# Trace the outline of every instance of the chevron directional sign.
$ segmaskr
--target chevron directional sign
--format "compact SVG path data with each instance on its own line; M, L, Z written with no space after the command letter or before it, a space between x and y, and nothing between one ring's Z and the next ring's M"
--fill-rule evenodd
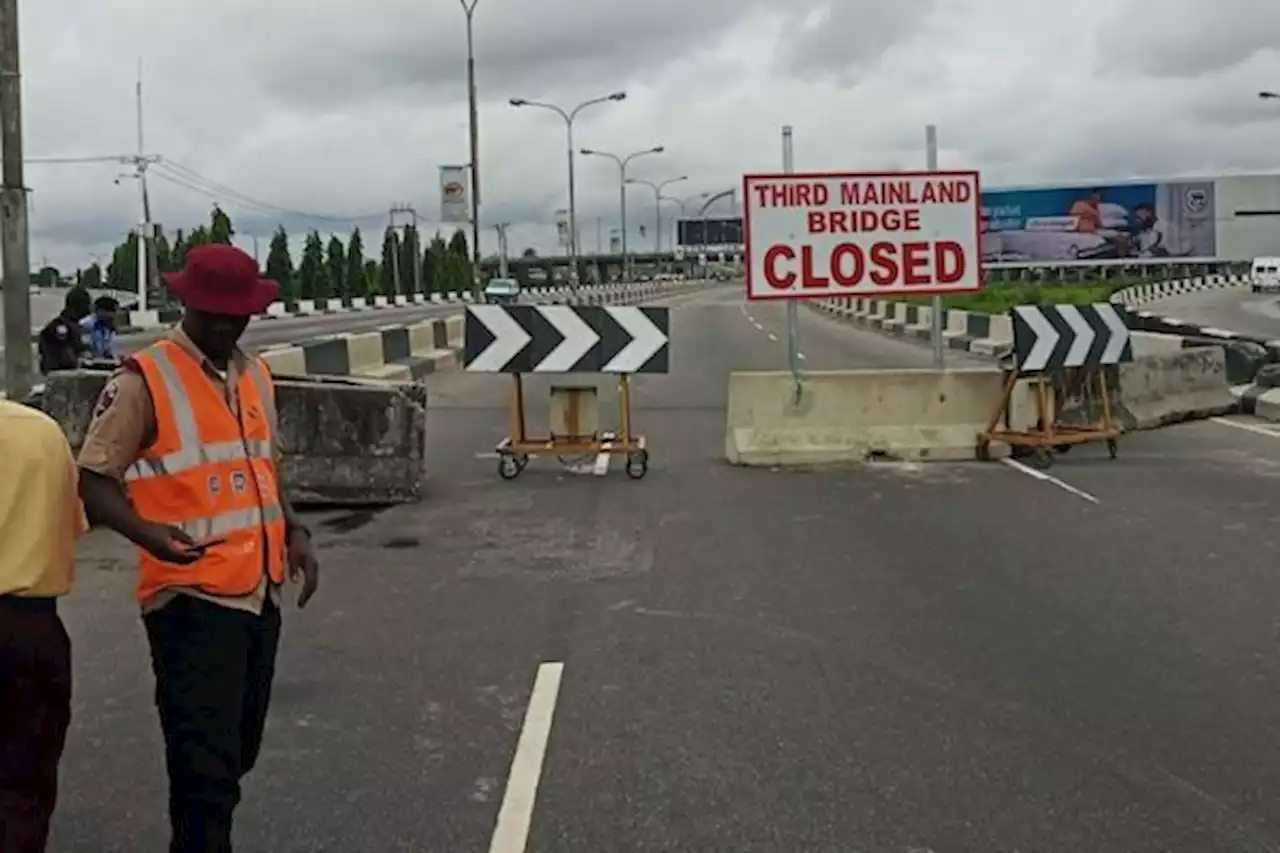
M1089 305L1016 306L1011 311L1014 337L1014 358L1019 373L1026 374L1069 368L1106 366L1131 361L1133 357L1129 330L1120 311L1110 303L1096 303Z
M464 367L471 372L510 373L667 373L669 369L669 308L623 306L535 305L468 305L464 330Z

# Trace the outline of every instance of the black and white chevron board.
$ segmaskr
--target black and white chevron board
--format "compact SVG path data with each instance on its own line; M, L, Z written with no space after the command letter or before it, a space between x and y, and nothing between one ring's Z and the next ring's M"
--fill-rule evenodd
M1026 305L1014 307L1011 312L1014 337L1014 358L1019 374L1030 374L1068 368L1109 366L1133 360L1130 333L1120 308L1107 303L1097 303L1090 305Z
M669 308L659 307L558 305L476 305L467 307L464 332L464 366L467 371L495 373L571 373L660 374L669 372Z

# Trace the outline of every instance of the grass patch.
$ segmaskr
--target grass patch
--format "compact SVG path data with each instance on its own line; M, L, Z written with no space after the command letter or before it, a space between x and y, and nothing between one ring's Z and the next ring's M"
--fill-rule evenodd
M982 290L974 293L944 295L942 300L944 308L962 310L995 315L1007 313L1013 306L1030 304L1035 305L1066 304L1079 305L1107 301L1114 292L1139 282L1120 279L1116 279L1105 283L1041 284L1030 282L1001 282L990 284ZM901 300L919 304L931 304L931 296L912 296Z

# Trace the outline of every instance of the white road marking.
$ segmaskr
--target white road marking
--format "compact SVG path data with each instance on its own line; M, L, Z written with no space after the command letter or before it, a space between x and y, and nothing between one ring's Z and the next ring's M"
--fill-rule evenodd
M764 331L764 327L759 323L753 320L752 322L755 328L760 331Z
M1230 420L1225 418L1210 418L1209 420L1214 423L1246 431L1276 439L1280 439L1280 433L1274 430L1252 424Z
M767 337L768 337L770 341L775 342L779 341L776 335L772 333L767 333Z
M525 853L534 806L564 667L562 662L545 662L539 666L513 760L488 853Z
M1006 457L1000 460L1008 467L1042 481L1050 483L1070 493L1095 504L1100 504L1100 499L1042 471L1037 470L1011 458Z
M806 359L806 355L802 352L797 352L797 356L799 360L804 360Z

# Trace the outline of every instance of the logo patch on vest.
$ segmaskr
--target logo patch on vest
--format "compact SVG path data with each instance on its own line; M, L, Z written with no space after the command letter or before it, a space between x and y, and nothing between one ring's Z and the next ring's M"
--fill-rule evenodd
M234 494L242 494L246 491L247 483L247 478L244 472L237 471L232 473L231 478L232 486Z
M119 392L117 380L111 379L101 393L92 415L93 420L97 419L107 412L117 399Z
M209 476L207 486L209 493L213 495L218 495L221 491L221 479L219 475L215 474Z

